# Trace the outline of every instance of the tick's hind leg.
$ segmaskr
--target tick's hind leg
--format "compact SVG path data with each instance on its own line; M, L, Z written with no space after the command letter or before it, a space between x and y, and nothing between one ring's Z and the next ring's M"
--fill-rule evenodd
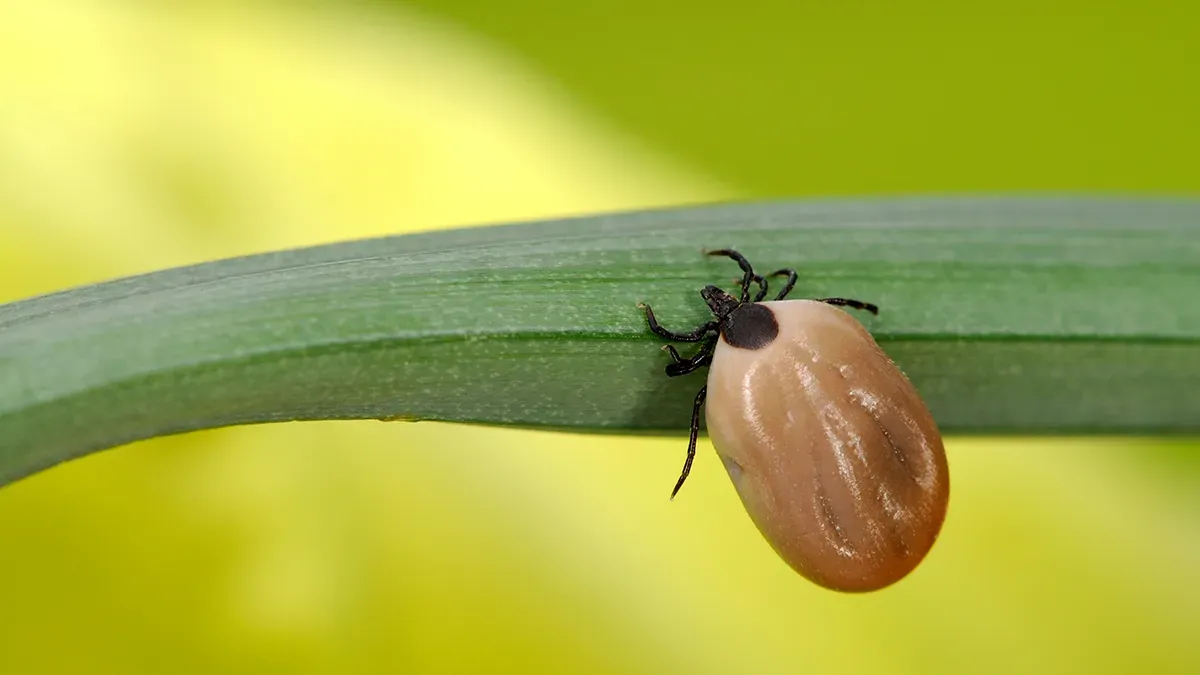
M878 315L879 311L877 306L871 303L862 302L858 300L842 298L819 298L818 301L828 304L838 306L847 306L856 309L869 311L873 314Z
M878 307L872 303L868 303L857 300L842 298L818 298L817 301L836 306L846 306L857 309L869 311L874 314L878 315ZM781 269L767 276L787 276L787 281L776 298L777 301L785 299L788 294L793 290L798 278L797 272L793 269Z
M691 422L689 444L683 469L680 477L671 494L671 500L675 497L684 483L688 476L694 459L698 437L699 425L699 417L701 408L705 400L707 387L703 386L699 391L695 399Z

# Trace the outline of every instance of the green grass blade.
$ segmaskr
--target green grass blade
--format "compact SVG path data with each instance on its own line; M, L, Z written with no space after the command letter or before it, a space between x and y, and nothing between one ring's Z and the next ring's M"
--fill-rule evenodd
M701 248L737 247L764 271L795 265L801 274L795 297L838 295L877 302L881 316L858 315L920 389L945 432L1186 434L1200 427L1200 200L905 199L736 205L635 213L430 233L354 242L221 261L110 282L0 306L0 484L87 453L153 436L228 425L289 420L388 418L440 420L623 433L683 432L702 374L668 380L660 341L649 333L636 303L646 300L669 328L688 329L707 319L707 309L696 293L707 282L726 286L739 274L733 262L701 256Z

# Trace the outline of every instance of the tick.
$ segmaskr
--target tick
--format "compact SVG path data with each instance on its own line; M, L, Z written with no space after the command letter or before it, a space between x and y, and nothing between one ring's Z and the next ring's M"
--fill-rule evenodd
M939 535L948 505L950 476L938 427L916 389L859 322L839 306L879 313L876 305L844 298L785 300L797 282L797 271L785 268L767 276L787 278L775 300L764 302L769 284L739 252L719 249L708 254L732 258L743 270L739 299L710 284L700 292L715 318L687 334L663 329L649 306L641 305L652 332L668 340L703 344L686 359L671 344L664 347L672 359L665 374L675 378L708 366L707 382L694 399L686 461L671 496L675 497L690 473L697 444L700 409L704 406L707 431L749 515L770 546L797 572L816 583L838 591L859 592L882 589L905 577L924 559Z

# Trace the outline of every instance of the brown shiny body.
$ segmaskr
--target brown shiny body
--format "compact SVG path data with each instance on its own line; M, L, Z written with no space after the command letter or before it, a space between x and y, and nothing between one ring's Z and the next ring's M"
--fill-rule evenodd
M845 312L820 301L797 300L760 303L774 313L780 331L771 343L754 350L731 347L722 336L716 347L708 379L705 412L708 431L750 516L769 543L790 566L813 582L840 591L870 591L886 587L910 573L930 551L944 522L949 496L948 466L938 427L916 390L857 320Z

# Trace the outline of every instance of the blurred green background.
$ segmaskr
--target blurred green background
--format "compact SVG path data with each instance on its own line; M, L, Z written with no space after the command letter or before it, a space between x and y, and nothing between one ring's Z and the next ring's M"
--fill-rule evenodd
M735 198L844 194L1070 191L1195 193L1200 181L1199 11L1190 3L715 2L611 1L603 4L429 0L420 3L0 1L0 300L211 258L341 239L474 223ZM884 592L858 597L825 592L794 575L761 541L706 442L687 488L673 504L666 498L684 455L681 439L600 438L443 425L363 422L235 428L144 442L71 463L0 490L0 673L498 673L1199 672L1200 449L1194 441L949 439L954 494L943 538L916 574Z

